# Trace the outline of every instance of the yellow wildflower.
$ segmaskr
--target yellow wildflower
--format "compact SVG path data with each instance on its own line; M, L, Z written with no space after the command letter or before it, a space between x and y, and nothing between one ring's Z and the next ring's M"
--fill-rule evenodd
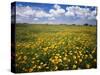
M42 49L46 52L48 49L48 47Z
M32 72L34 70L31 68L29 68L29 72Z
M30 63L34 64L36 62L33 61Z
M44 67L48 65L47 64L43 64Z
M90 68L90 64L86 64L86 67L87 69Z
M98 60L95 59L92 61L96 62Z
M67 59L68 58L64 57L63 60L66 61Z
M40 69L43 67L39 66L36 68Z
M72 60L68 59L68 63L69 62Z
M22 57L24 58L25 61L27 58L27 56Z
M75 61L75 65L76 64L79 62Z
M92 60L93 58L93 57L90 53L89 56Z
M20 57L19 55L18 60L21 60L21 56Z
M82 59L79 59L79 62L82 62Z
M59 69L57 68L59 67L55 66L55 70Z
M76 56L74 54L73 59L76 59Z
M89 56L86 54L85 57L86 58Z
M77 66L75 65L73 65L73 69L76 69Z

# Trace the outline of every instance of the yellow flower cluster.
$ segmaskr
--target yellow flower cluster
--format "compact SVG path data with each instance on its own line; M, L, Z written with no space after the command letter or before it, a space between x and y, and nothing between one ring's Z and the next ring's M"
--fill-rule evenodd
M16 60L16 72L29 72L50 71L61 70L78 69L84 69L96 68L97 60L97 55L96 57L97 52L96 47L96 35L95 37L96 32L96 28L94 27L76 26L75 28L72 26L58 26L38 25L30 26L29 24L29 27L24 27L23 25L23 27L22 27L18 26L16 32L17 37L16 38L16 56L15 54ZM25 35L23 34L24 32L25 34ZM36 29L39 28L41 29Z
M49 59L53 64L57 64L61 62L62 62L62 60L60 54L55 54L57 55L53 56Z

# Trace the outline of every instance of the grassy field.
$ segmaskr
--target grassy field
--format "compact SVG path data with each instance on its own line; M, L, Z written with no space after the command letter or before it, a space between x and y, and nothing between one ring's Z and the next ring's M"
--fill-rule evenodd
M96 44L96 26L75 26L57 25L25 25L17 24L16 27L16 72L35 72L48 71L65 70L83 69L96 68L97 60L96 53L97 55Z

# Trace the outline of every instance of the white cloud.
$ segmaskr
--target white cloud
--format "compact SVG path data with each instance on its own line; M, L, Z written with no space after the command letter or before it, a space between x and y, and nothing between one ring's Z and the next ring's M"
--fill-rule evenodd
M61 16L64 15L65 11L65 10L58 5L54 5L53 8L54 9L51 9L47 12L41 9L32 9L32 7L28 6L17 6L16 9L16 15L21 17L15 17L17 18L21 18L19 19L25 18L26 19L30 19L30 18L34 20L39 20L39 18L47 18L49 20L53 20L57 19L55 17ZM19 21L19 20L18 19L18 21Z
M35 21L40 20L38 18L34 18Z
M96 16L96 9L93 11L92 11L88 8L84 7L86 8L83 8L79 6L68 6L70 7L66 7L67 13L66 11L65 16L69 16L78 17L82 19L97 19L95 18Z
M97 15L96 9L92 11L91 12L91 13L89 17L88 18L89 20L96 19L96 13Z
M37 10L39 9L32 9L32 7L28 6L23 6L19 7L21 6L16 6L16 15L24 17L28 17L26 18L30 17L28 16L41 18L46 17L53 17L53 14L49 13L46 12L41 9Z
M72 12L69 11L65 13L65 16L74 16L76 15Z
M47 16L46 15L46 13L44 11L40 10L38 12L37 10L34 16L39 18Z
M65 13L65 10L58 5L56 5L58 4L54 5L53 9L50 9L49 12L51 14L54 16L59 16Z
M88 20L96 19L96 17L94 16L90 16L89 15Z
M16 6L16 16L17 14L16 18L16 22L24 22L22 23L26 22L25 23L29 22L27 23L33 22L31 23L36 22L37 22L37 21L41 23L47 23L49 22L52 23L50 22L54 23L58 23L56 22L60 23L64 22L68 23L70 19L70 22L72 22L73 17L75 20L76 18L75 23L77 19L82 20L82 21L85 20L91 20L96 19L96 9L94 10L90 10L90 8L85 7L85 8L78 6L67 6L66 9L62 8L61 6L56 4L57 5L54 5L52 9L50 9L47 11L44 10L40 7L41 8L37 7L39 8L35 7L37 8L34 7L34 8L30 6ZM64 19L65 21L62 20Z
M55 20L57 18L53 17L49 17L51 18L48 18L48 20Z
M96 8L94 11L93 10L91 15L96 16L97 12L96 14Z
M60 9L61 7L59 5L55 4L54 7L56 9Z
M36 14L35 10L31 9L33 8L29 6L24 7L20 6L22 7L19 6L16 6L16 15L23 16L23 17L27 17L33 15L34 15L35 12Z

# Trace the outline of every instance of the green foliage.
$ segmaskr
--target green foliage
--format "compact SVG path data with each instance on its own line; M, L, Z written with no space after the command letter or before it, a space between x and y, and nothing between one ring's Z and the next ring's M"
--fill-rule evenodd
M31 25L26 25L18 24L20 25L16 25L16 72L35 72L48 71L65 70L82 69L96 68L97 57L96 54L97 54L96 47L96 28L95 26L89 27L91 26L75 26L57 25L35 25L29 24Z

